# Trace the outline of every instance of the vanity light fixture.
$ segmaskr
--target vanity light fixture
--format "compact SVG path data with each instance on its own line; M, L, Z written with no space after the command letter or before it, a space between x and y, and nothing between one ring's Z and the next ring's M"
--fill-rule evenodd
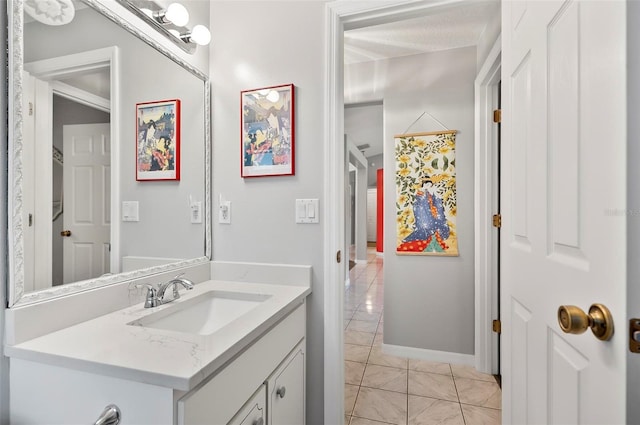
M208 45L211 40L211 35L209 29L203 25L196 25L191 31L190 33L181 34L180 37L183 41L187 42L191 42L195 43L199 45Z
M161 10L153 13L152 16L157 21L162 24L172 24L181 27L186 26L189 20L189 15L188 11L185 6L179 3L171 3L166 10Z
M153 27L186 52L192 54L194 53L197 45L209 45L211 38L211 34L207 27L203 25L195 25L192 30L185 26L189 21L189 13L185 6L179 3L174 2L165 8L160 6L153 0L116 0L122 5Z

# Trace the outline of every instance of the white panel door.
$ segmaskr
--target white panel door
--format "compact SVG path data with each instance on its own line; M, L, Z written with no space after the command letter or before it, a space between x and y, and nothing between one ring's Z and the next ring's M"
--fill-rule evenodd
M68 125L63 127L64 164L63 180L64 206L64 230L70 232L70 236L64 237L63 247L64 257L63 279L64 283L94 278L110 271L110 155L110 124L96 124Z
M501 233L502 260L503 376L503 424L624 424L626 411L626 178L626 4L621 1L575 1L503 1L503 61L502 74L503 96L502 191L503 227ZM612 339L605 342L596 339L590 330L580 335L564 334L558 325L557 310L560 305L575 305L587 311L592 303L602 303L611 310L616 328Z

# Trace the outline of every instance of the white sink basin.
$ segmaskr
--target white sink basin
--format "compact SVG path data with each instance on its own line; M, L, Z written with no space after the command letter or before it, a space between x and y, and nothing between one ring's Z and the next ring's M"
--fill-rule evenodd
M253 309L270 297L270 295L212 290L188 300L176 303L158 312L127 324L139 326L202 335L209 335Z

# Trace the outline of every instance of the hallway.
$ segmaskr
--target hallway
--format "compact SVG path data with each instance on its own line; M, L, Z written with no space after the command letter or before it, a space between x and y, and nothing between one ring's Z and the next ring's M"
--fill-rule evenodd
M479 373L473 367L462 366L396 357L383 354L381 348L383 336L383 300L384 294L383 259L376 256L375 247L367 250L367 264L356 264L350 271L350 285L345 288L344 306L345 332L344 338L345 376L345 424L358 425L377 425L382 424L414 425L429 424L492 425L501 424L501 391L493 376Z

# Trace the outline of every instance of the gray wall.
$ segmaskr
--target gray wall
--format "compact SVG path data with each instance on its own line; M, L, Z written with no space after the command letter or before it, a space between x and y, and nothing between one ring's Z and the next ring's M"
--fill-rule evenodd
M321 210L323 203L323 145L325 141L323 118L325 58L324 53L324 1L291 2L237 1L217 1L211 3L211 26L213 38L210 67L213 95L213 187L214 211L218 206L218 194L231 202L231 224L213 224L213 260L305 264L313 266L313 294L308 298L307 329L307 424L323 424L324 337L323 332L323 239L324 217L320 215L320 224L295 224L295 198L319 198ZM295 176L248 178L240 178L240 91L244 90L290 83L296 86L295 99Z
M627 217L628 230L627 247L627 265L628 269L627 290L627 314L629 318L640 318L640 271L640 237L640 192L638 183L640 179L640 168L638 164L640 160L640 145L638 137L640 133L640 121L635 116L640 107L640 43L640 2L627 2L628 16L627 20L628 88L628 137L628 158L627 165L628 209L631 213ZM627 353L627 423L632 424L640 423L640 358L640 354ZM627 322L622 327L622 332L626 332Z
M111 46L118 45L121 77L119 116L120 120L120 133L112 136L112 141L120 143L121 149L120 161L121 197L123 201L140 201L140 222L126 222L121 224L121 256L133 255L180 258L191 258L204 255L204 224L191 224L189 218L189 196L204 202L204 129L202 124L204 83L169 59L105 18L97 15L91 8L78 11L72 23L59 27L46 26L35 23L25 25L25 62ZM176 98L182 100L181 149L181 181L137 182L135 170L136 122L135 103ZM91 37L83 37L76 34L91 34ZM66 42L73 38L73 43Z
M7 202L7 129L8 108L7 101L8 97L6 81L7 77L7 56L3 54L0 57L0 100L0 114L2 122L0 126L0 198L1 202L0 211L0 263L0 341L4 341L5 316L7 277ZM0 424L9 424L9 360L0 352ZM7 40L7 2L0 2L0 40Z
M474 164L474 84L477 57L475 46L440 52L410 56L372 63L353 64L345 72L359 81L357 93L346 88L346 99L372 100L376 97L384 99L384 167L385 171L384 248L385 307L384 342L388 344L457 353L473 354L474 346L474 211ZM394 135L403 133L425 111L434 116L448 127L459 131L456 140L457 191L458 206L457 225L460 257L400 256L395 255L396 236ZM410 128L409 132L423 132L443 130L439 124L426 115ZM373 75L385 75L385 80L362 84ZM361 88L369 86L369 93Z
M377 188L377 170L384 167L384 154L380 154L367 158L368 162L368 188Z
M345 105L344 116L344 128L345 133L349 139L354 145L368 144L372 147L367 149L363 152L369 163L367 178L368 188L375 188L377 180L377 169L383 168L383 155L382 151L384 134L383 127L383 105L381 101L379 102L369 102L362 104L357 104ZM349 84L346 82L346 90L349 91ZM371 163L375 164L373 167Z

